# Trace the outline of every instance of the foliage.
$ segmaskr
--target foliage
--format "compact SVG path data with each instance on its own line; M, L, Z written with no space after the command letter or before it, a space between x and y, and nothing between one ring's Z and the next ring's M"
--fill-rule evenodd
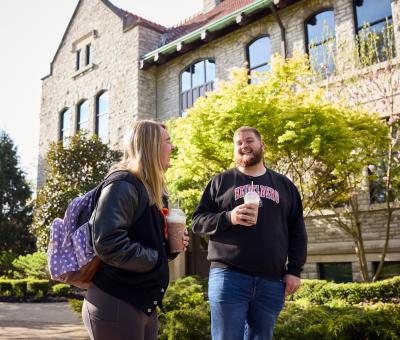
M1 251L0 254L0 276L2 276L11 277L12 275L13 268L14 268L12 263L18 256L18 254L13 252L10 250L8 251Z
M163 303L166 313L159 315L160 324L159 335L159 340L210 339L210 313L208 304L205 298L205 289L198 277L194 276L188 276L177 280L171 284L166 293Z
M52 286L52 291L54 295L59 296L64 296L68 295L71 291L71 286L67 284L60 283L58 284L54 284L56 285Z
M352 181L362 182L362 167L376 160L378 153L386 139L387 129L377 116L360 110L349 109L343 102L333 103L326 99L325 89L315 86L315 78L310 69L307 57L303 55L297 55L286 60L279 56L274 56L271 62L271 73L262 81L249 84L246 68L232 72L232 80L220 83L218 89L197 101L186 117L177 119L168 123L173 142L177 147L175 155L171 162L172 167L167 174L173 199L179 199L187 214L191 214L206 184L214 174L232 166L232 137L235 130L242 125L255 126L260 132L266 145L265 160L266 164L277 171L288 175L298 186L307 213L317 208L347 202L353 191L342 185L350 177ZM339 187L343 190L331 190Z
M300 307L295 304L287 304L285 308L278 318L274 333L275 339L359 339L397 339L400 335L400 306L392 304L380 305L366 308L354 307L350 307L334 308L326 306L316 306Z
M398 303L400 295L400 276L398 276L393 278L381 281L370 283L342 283L338 284L329 282L322 280L303 280L299 290L290 298L295 301L305 299L313 303L322 304L340 300L351 305L358 304L364 302L391 302Z
M27 278L48 279L49 275L47 267L47 258L46 253L42 252L37 252L35 253L26 255L22 255L13 261L13 266L15 270L13 274L17 278Z
M47 280L28 280L27 283L27 294L36 296L37 297L42 297L46 295L47 295L49 288L49 281Z
M37 238L37 247L41 250L46 250L48 242L49 228L55 217L63 217L65 210L70 200L77 196L81 195L93 188L104 178L108 171L111 164L117 161L121 155L119 151L111 150L108 145L102 143L100 139L95 135L89 138L86 134L78 133L71 138L67 146L65 148L61 141L51 144L47 156L47 179L45 185L38 191L31 228L32 232Z
M4 131L0 131L0 203L1 207L0 212L0 252L11 251L21 254L34 250L34 239L28 230L28 226L31 222L31 209L29 202L31 195L31 191L23 173L18 164L17 150L9 136Z
M81 299L69 299L68 301L71 309L79 316L81 317L82 312L83 300Z

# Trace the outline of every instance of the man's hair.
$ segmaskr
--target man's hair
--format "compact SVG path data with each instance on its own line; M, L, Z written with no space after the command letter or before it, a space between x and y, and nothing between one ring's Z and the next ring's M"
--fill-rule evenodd
M252 127L248 126L242 126L236 130L234 134L233 139L240 133L245 132L250 132L254 133L258 140L262 140L261 136L258 130Z
M166 192L166 188L164 174L164 170L160 159L161 131L166 126L151 120L140 120L133 123L128 129L124 138L124 147L122 160L114 165L110 171L125 170L132 172L143 182L149 195L151 205L155 204L160 210L163 206L162 197Z

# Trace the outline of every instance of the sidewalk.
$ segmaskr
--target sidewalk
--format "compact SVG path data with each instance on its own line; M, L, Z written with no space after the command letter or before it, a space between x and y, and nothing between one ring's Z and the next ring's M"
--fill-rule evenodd
M8 303L0 302L0 339L60 339L85 340L89 339L88 335L84 327L82 322L78 317L76 313L72 312L67 302L41 303Z

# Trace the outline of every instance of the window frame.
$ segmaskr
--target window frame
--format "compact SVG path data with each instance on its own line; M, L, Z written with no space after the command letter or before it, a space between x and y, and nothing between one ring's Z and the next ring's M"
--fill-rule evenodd
M88 99L84 98L79 101L76 106L76 128L75 126L76 132L78 132L84 129L81 129L80 126L80 121L81 107L85 102L87 105L88 114L87 121L87 126L88 126L87 130L89 130L89 103Z
M333 40L336 44L336 21L335 8L333 7L324 7L314 12L310 15L304 20L303 24L305 43L305 47L306 53L310 59L310 49L309 44L310 46L309 35L309 31L307 27L310 20L320 14L326 12L332 12L333 14L333 19L334 31ZM317 44L315 44L315 47L317 47L329 42L330 38L327 38ZM310 60L310 64L312 68L312 64Z
M60 111L59 112L59 141L60 141L65 145L66 138L70 137L70 135L69 133L66 137L65 132L70 132L71 129L70 126L67 128L65 128L64 123L64 116L68 111L69 117L69 124L67 125L70 125L71 115L71 108L67 107L65 107Z
M78 71L79 71L81 67L80 63L81 55L81 49L77 49L79 50L76 50L76 55L75 66L75 70Z
M269 65L271 63L272 53L272 40L270 36L271 35L266 34L262 34L264 35L260 35L252 39L246 46L246 57L248 64L248 74L250 75L252 71L263 66ZM258 40L263 39L263 38L267 38L270 40L271 46L271 54L269 57L269 61L266 63L256 65L258 66L252 67L250 65L250 46Z
M105 94L107 93L107 97L109 95L109 91L107 90L101 90L96 94L95 99L95 134L101 139L103 143L108 143L109 141L109 134L108 123L107 126L107 137L106 141L102 139L99 135L99 125L100 117L107 116L107 120L108 120L109 114L109 97L107 98L107 102L108 106L107 107L107 111L102 113L98 112L100 111L100 97Z
M191 63L182 69L179 74L179 117L182 117L183 109L183 97L184 93L190 93L191 102L191 106L187 106L185 110L187 110L193 106L195 101L202 96L200 93L204 87L204 93L209 92L206 87L210 86L212 92L214 89L214 84L216 77L215 78L216 72L216 63L215 58L201 58L195 60ZM190 79L190 88L182 92L182 76L187 69L201 62L203 63L204 69L204 78L202 84L195 87L193 87L193 77L191 72ZM213 62L214 64L214 79L207 82L207 74L206 61ZM194 102L193 100L193 91L197 91L195 90L199 90L199 94Z
M336 283L347 282L352 282L353 280L353 263L351 262L342 261L338 262L319 262L317 263L318 273L318 278L321 280L329 280L327 281L334 280L332 281ZM327 270L322 267L325 265L350 265L350 268L351 280L349 281L336 280L335 278L332 279L324 277L324 271L326 271Z
M86 44L85 49L85 64L86 66L91 64L92 62L92 44L90 43L88 44Z

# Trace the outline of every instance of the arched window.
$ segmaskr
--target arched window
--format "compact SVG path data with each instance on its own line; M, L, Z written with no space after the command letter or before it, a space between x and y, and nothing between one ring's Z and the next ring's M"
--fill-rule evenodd
M103 143L107 143L108 141L108 114L109 112L108 93L105 91L99 94L96 98L96 121L95 132L103 142Z
M271 39L267 36L263 36L257 38L250 43L247 48L247 53L250 76L254 71L259 72L263 72L271 70L270 69L271 51ZM254 82L254 78L250 81Z
M71 112L69 108L67 108L60 112L60 131L59 138L63 143L64 146L66 146L68 142L68 138L70 135L70 120Z
M192 107L197 98L204 96L205 92L211 91L214 89L215 71L215 61L207 59L193 63L189 66L181 73L180 80L180 112L181 116L185 116L188 108Z
M333 73L335 67L334 62L334 57L336 48L335 43L335 35L334 12L331 8L314 14L305 21L306 44L307 52L309 56L311 65L314 70L325 76Z
M77 131L84 130L88 130L89 126L89 111L88 102L87 100L83 100L78 104L77 109Z
M358 36L362 57L366 57L371 60L364 60L363 64L370 64L386 60L390 57L394 57L395 52L394 47L393 22L392 17L391 0L354 0L354 12L356 29L356 33ZM371 51L368 47L373 40L376 47ZM363 56L364 54L370 50L369 56Z

